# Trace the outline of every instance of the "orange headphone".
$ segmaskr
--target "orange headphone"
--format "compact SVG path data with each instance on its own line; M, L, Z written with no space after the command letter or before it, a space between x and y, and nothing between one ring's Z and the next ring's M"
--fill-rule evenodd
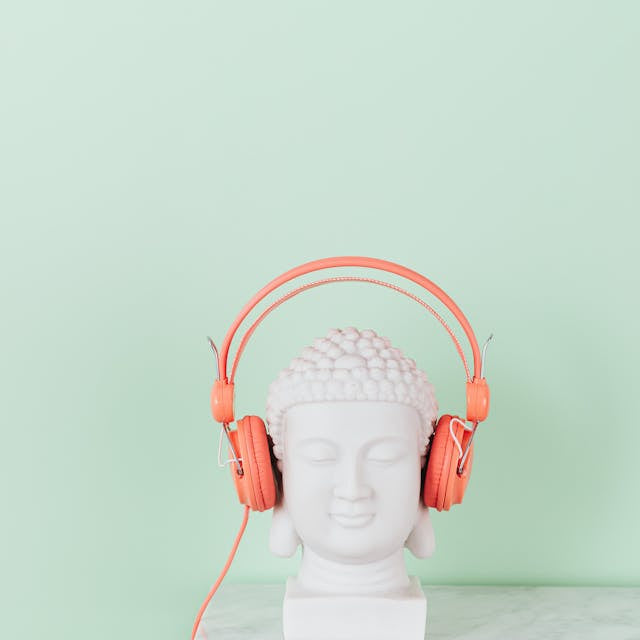
M275 507L277 494L271 448L265 425L260 417L251 414L237 421L237 429L231 432L228 425L234 421L234 381L239 358L258 324L276 307L304 290L328 283L342 281L364 281L390 288L413 299L433 314L449 333L464 364L466 375L466 422L455 416L443 415L437 421L424 470L422 499L425 506L441 511L461 502L468 482L473 460L473 438L478 424L487 418L489 407L489 388L483 374L484 356L489 339L481 352L471 326L460 309L446 293L431 281L417 272L395 263L375 258L356 256L341 256L308 262L292 269L271 281L253 296L242 309L225 336L221 350L217 350L213 341L208 339L216 355L218 374L211 392L211 407L214 419L221 424L228 441L233 464L231 470L239 500L245 507L243 522L223 571L200 608L192 633L194 639L204 610L227 572L247 523L249 510L264 511ZM463 329L471 346L473 358L473 378L470 374L464 353L454 333L432 307L416 296L392 284L374 279L353 276L328 278L300 286L274 302L255 320L242 339L234 359L230 377L227 377L227 361L230 344L240 324L259 302L281 285L293 279L318 270L339 267L360 267L377 269L401 276L420 285L441 301L452 313Z

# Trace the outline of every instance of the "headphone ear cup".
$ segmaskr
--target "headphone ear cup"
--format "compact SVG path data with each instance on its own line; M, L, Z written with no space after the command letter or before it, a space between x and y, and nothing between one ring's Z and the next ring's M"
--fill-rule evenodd
M237 430L231 432L232 441L242 460L243 475L239 475L234 464L230 465L232 474L240 502L248 506L254 511L264 511L272 508L276 501L276 490L273 472L271 464L271 454L264 422L260 417L250 415L239 420L237 424Z
M426 463L426 470L423 494L423 501L425 506L434 508L440 511L450 509L453 504L461 503L468 483L472 466L473 454L473 443L469 451L462 476L457 473L460 452L451 434L451 430L464 451L471 436L471 432L464 429L458 418L451 424L454 416L444 415L439 418L435 429L429 457Z

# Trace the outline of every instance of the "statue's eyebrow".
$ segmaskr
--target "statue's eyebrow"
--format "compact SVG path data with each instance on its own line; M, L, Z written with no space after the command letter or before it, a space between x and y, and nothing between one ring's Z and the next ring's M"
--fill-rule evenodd
M320 437L311 437L307 438L303 438L295 442L294 447L296 451L301 451L315 447L324 447L329 449L337 454L340 448L340 444L339 441Z
M335 445L337 445L340 443L338 441L329 438L317 436L310 436L308 437L303 437L296 441L296 444L316 443Z
M317 437L313 437L300 440L295 445L295 453L304 457L327 456L337 459L340 455L340 448L338 443L329 439Z
M363 447L364 451L368 451L372 448L378 445L388 445L394 447L399 447L408 452L410 445L410 440L402 435L389 435L376 438L366 442Z

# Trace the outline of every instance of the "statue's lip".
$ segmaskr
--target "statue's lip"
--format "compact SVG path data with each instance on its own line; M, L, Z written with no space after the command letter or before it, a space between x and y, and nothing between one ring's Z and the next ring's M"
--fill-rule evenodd
M329 512L330 517L340 524L345 526L356 527L365 525L372 519L375 514L374 513L348 514L336 512Z

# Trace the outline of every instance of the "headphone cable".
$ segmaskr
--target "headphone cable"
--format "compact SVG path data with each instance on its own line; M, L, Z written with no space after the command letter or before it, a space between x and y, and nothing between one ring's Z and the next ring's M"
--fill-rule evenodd
M235 555L238 546L247 525L250 508L245 506L244 514L240 529L236 537L230 553L221 573L202 604L199 610L192 629L191 640L195 640L196 635L203 615L210 601L220 585L228 570Z

